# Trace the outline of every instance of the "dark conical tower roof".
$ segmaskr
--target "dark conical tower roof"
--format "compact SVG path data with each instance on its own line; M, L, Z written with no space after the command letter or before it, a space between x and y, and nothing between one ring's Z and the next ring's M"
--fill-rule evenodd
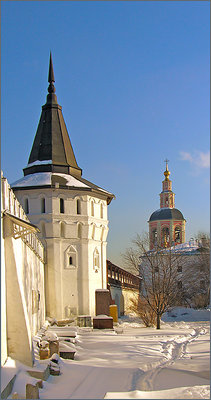
M42 107L42 111L36 134L29 158L27 167L23 169L25 176L31 174L38 172L53 172L69 174L79 177L81 176L82 172L77 163L62 113L62 107L57 102L57 97L55 93L55 88L54 84L55 80L54 75L52 59L52 55L50 54L49 72L48 79L49 84L46 104Z

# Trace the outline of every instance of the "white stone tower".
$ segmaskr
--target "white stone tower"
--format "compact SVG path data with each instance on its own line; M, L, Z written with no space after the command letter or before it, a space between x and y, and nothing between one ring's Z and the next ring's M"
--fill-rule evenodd
M54 75L51 54L48 79L49 84L46 104L42 107L42 111L36 134L27 166L24 170L24 177L11 185L17 197L32 223L38 226L40 230L40 237L45 247L46 260L45 271L46 303L47 315L58 319L71 317L80 314L95 315L95 289L107 289L106 264L106 251L108 228L107 206L115 196L81 177L82 171L77 164L62 113L62 108L57 102L54 84Z

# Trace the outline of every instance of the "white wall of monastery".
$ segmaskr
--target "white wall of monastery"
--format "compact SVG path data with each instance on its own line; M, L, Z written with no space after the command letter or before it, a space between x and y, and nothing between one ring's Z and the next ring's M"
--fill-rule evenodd
M33 361L32 350L32 336L35 334L45 321L45 300L44 277L44 248L35 233L29 231L21 237L15 238L15 232L17 227L23 234L23 223L30 223L20 204L16 198L6 179L2 177L2 212L6 211L8 214L2 214L3 218L2 241L2 271L5 272L5 286L3 278L2 285L2 295L5 299L3 307L7 310L2 319L2 330L4 334L3 346L2 351L4 355L3 359L5 362L5 354L28 365L32 365ZM20 218L16 223L10 218L14 216ZM4 292L4 285L6 289Z
M139 293L138 289L134 289L130 288L122 287L115 286L111 284L110 286L110 290L112 298L115 302L118 308L118 315L119 317L125 314L130 313L131 299L136 300L138 299Z
M5 264L5 259L4 242L2 234L3 230L3 218L1 218L1 366L2 364L3 366L6 361L8 355L7 352L7 337L6 318L6 285ZM2 205L2 200L1 203Z

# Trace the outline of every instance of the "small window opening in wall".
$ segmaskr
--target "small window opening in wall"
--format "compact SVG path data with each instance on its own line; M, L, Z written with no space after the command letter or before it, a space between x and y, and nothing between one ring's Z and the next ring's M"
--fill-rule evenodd
M176 243L180 243L181 237L181 231L180 227L176 227L175 230L175 241Z
M24 209L26 214L30 213L29 212L29 203L28 199L25 199Z
M40 292L38 291L37 295L38 293L38 311L40 308Z
M64 213L64 199L62 198L60 198L60 213Z
M77 214L81 214L81 202L78 198L77 201Z
M45 198L42 198L41 201L41 213L45 213Z
M73 260L72 256L69 256L69 265L73 265Z

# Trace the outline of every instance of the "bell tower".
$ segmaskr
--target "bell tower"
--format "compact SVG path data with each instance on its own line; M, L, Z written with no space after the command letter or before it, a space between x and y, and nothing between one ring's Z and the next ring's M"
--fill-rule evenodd
M175 195L172 191L172 182L169 178L170 172L168 169L168 164L169 160L166 159L165 161L166 165L166 169L164 172L165 179L162 182L162 191L160 194L160 208L174 208L175 206Z
M169 160L165 159L166 167L164 174L165 178L162 182L162 191L160 194L160 209L159 209L152 213L149 219L149 224L150 250L157 248L164 248L174 246L185 242L185 220L182 213L177 209L175 207L175 195L172 190L172 182L169 178L170 172L168 168L168 164Z

